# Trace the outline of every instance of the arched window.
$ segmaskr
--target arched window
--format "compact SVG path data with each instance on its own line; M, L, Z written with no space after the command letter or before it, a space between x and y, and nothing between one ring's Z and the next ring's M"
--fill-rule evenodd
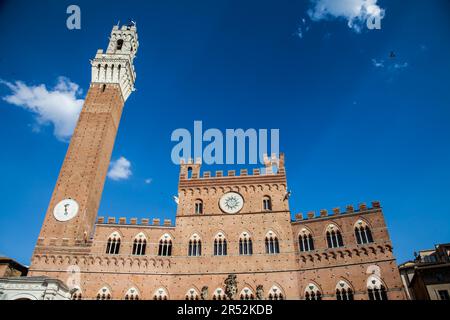
M277 254L280 252L279 247L279 243L278 239L276 235L273 231L269 231L266 235L265 240L265 245L266 253L269 254Z
M107 254L119 254L120 246L121 241L120 236L118 232L113 232L109 237L107 242L106 253Z
M188 252L188 256L201 256L201 241L200 237L196 234L193 234L195 235L192 235L189 241Z
M334 248L341 247L345 244L343 244L343 239L340 230L334 225L332 224L327 227L326 235L328 248Z
M311 283L306 287L305 292L305 300L322 300L322 296L321 292L317 286L315 284Z
M203 201L199 199L195 200L195 214L203 214Z
M285 298L282 291L278 286L274 285L273 285L271 289L269 290L268 299L271 300L284 300Z
M367 283L368 294L369 300L388 300L386 288L382 281L376 276L373 275L368 278Z
M298 239L299 243L299 248L300 252L313 251L314 249L314 243L313 238L310 232L310 231L305 228L303 228L300 232Z
M132 254L135 255L145 255L147 241L145 236L142 232L137 235L136 236L133 242Z
M167 300L168 298L168 296L167 291L163 288L158 288L155 292L153 298L153 300Z
M118 41L117 39L116 50L121 50L123 45L124 41L123 39L119 39Z
M250 288L246 287L245 288L241 290L240 296L240 300L254 300L255 298L255 297L252 290Z
M373 239L371 231L369 227L366 222L362 220L358 220L355 225L355 235L357 242L357 244L363 244L372 243Z
M253 249L252 240L249 234L250 233L244 232L240 235L239 242L239 254L242 255L252 255L253 253Z
M336 299L339 300L354 300L353 291L352 289L347 282L346 282L342 280L338 282L336 286Z
M124 299L127 300L140 300L139 296L139 292L136 288L132 287L133 288L128 289L125 295Z
M166 233L161 237L159 241L158 252L158 256L171 256L172 248L172 240L170 235Z
M73 300L82 300L82 292L80 288L74 288L74 292L72 293L71 298Z
M192 288L188 290L185 296L185 299L188 300L199 300L199 295L196 289L194 288Z
M221 233L221 232L217 234L214 240L214 255L217 256L223 256L227 255L227 242L225 237L223 233Z
M270 211L272 210L272 206L271 199L269 196L264 196L263 199L263 211Z
M108 287L102 287L98 292L96 298L98 300L111 300L112 298L112 296Z
M216 288L213 294L212 299L215 300L226 300L226 298L225 291L221 288Z

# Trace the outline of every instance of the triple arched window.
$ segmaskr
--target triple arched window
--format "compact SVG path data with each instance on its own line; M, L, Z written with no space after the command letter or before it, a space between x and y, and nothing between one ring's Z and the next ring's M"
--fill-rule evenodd
M201 250L202 248L201 241L200 237L196 234L195 234L193 235L192 235L189 241L188 250L188 256L201 256Z
M354 300L353 291L352 289L347 282L346 282L342 280L338 282L336 286L336 299L339 300Z
M125 295L124 299L127 300L139 300L139 292L136 288L132 287L133 288L128 289Z
M222 234L221 232L217 234L214 240L214 255L217 256L223 256L227 255L227 241L223 233Z
M269 231L266 235L265 240L265 249L267 254L278 254L280 251L279 247L279 243L278 239L276 235L273 231Z
M172 250L172 240L170 235L169 234L165 234L160 238L159 242L158 251L158 256L171 256Z
M199 295L196 289L194 288L192 288L188 290L185 296L185 299L188 300L199 300Z
M136 236L133 242L132 254L135 255L145 255L146 248L147 242L145 235L142 232L137 235Z
M107 254L119 254L121 240L120 236L118 232L113 232L109 237L107 242L106 253Z
M74 288L74 292L72 293L71 298L73 300L82 300L82 293L81 289L77 287L78 288Z
M322 300L322 296L321 292L317 286L313 283L309 283L305 290L305 300Z
M368 278L367 283L368 294L369 300L388 300L386 289L385 285L382 282L377 276L372 275Z
M96 298L98 300L111 300L112 298L112 296L110 291L108 287L102 287L98 292Z
M244 232L240 235L239 242L239 254L242 255L252 255L253 253L253 245L252 240L249 234L250 233Z
M313 251L314 249L314 241L310 231L305 228L303 228L300 232L298 239L299 243L299 248L300 252Z
M326 236L328 248L335 248L344 246L343 241L343 239L340 230L334 225L332 224L327 227Z
M153 298L153 300L167 300L168 298L168 296L167 291L163 288L158 288L155 292Z
M240 295L240 300L254 300L255 298L255 297L252 290L250 288L246 287L242 289Z
M269 291L268 298L270 300L284 300L284 296L280 288L274 285Z
M355 225L355 235L357 242L357 244L363 244L372 243L373 239L371 231L369 227L366 222L362 220L358 220Z
M226 298L225 291L221 288L216 288L213 294L212 299L215 300L226 300Z

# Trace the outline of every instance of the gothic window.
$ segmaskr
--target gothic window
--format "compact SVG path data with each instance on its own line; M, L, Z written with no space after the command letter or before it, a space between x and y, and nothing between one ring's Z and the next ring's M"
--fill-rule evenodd
M355 225L355 235L357 242L357 244L363 244L372 243L373 239L371 231L368 225L362 220L358 220Z
M252 290L250 288L246 287L245 288L241 290L240 296L240 300L255 300L255 297Z
M281 289L275 285L269 290L268 299L271 300L284 300L285 298Z
M82 300L82 293L80 288L75 288L75 291L72 293L71 298L73 300Z
M336 299L339 300L354 300L353 291L352 289L346 281L340 280L336 286Z
M213 294L212 299L215 300L226 300L226 296L224 290L221 288L216 288L216 289Z
M196 234L193 234L195 235L192 235L189 241L188 252L188 256L201 256L201 241L200 237Z
M321 292L317 286L315 284L311 283L306 287L305 292L305 300L322 300L322 296Z
M280 252L279 247L279 241L276 235L273 231L269 231L266 235L265 240L265 250L267 254L277 254Z
M340 231L336 226L331 224L327 227L326 236L328 248L335 248L344 246L343 241L343 239Z
M368 278L367 283L368 294L369 300L388 300L386 288L384 284L382 282L377 276L373 275Z
M214 241L214 255L217 256L223 256L227 255L227 242L225 237L223 233L218 233L215 238Z
M155 292L153 298L153 300L167 300L168 298L168 296L167 291L163 288L158 288Z
M110 288L104 287L98 291L96 298L98 300L111 300L112 298L112 296L109 289Z
M198 199L195 202L195 214L203 214L203 204L202 200Z
M116 50L121 50L123 45L124 41L123 39L118 39L120 40L117 40Z
M185 296L185 300L199 300L199 295L196 289L194 288L192 288L188 290Z
M159 242L158 251L158 256L171 256L172 248L172 240L170 235L169 234L165 234L160 238Z
M310 231L305 228L303 228L300 232L298 240L299 242L299 248L300 252L313 251L314 249L314 243L313 238L310 232Z
M271 199L269 196L264 196L263 199L263 211L270 211L272 210L272 206Z
M119 254L120 246L121 241L120 236L118 232L113 232L109 237L107 242L106 253L107 254Z
M145 255L147 241L145 236L142 232L137 235L136 236L133 242L132 254L135 255Z
M242 255L252 255L253 253L253 249L252 240L249 234L250 233L244 232L240 235L239 242L239 254Z
M124 299L127 300L140 300L139 295L139 291L135 288L133 287L129 289L128 290L125 295Z

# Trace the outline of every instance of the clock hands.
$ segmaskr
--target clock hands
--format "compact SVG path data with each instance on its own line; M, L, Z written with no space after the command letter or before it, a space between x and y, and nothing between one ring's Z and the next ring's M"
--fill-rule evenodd
M69 204L64 204L64 215L68 215L68 207L71 205Z

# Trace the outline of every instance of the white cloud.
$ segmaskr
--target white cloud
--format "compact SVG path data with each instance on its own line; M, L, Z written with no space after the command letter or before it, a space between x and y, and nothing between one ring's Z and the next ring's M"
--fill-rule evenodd
M359 33L366 24L368 19L375 17L381 19L384 17L385 10L381 8L377 5L377 0L310 0L311 4L311 8L308 10L308 14L311 19L315 21L336 19L346 19L348 27Z
M395 63L393 66L394 69L403 69L408 67L408 63L406 62L402 63Z
M83 105L84 100L77 97L83 92L77 84L64 77L59 77L56 86L49 90L44 84L34 86L30 86L21 81L17 81L13 83L2 80L0 82L8 87L13 92L2 99L9 103L23 108L35 114L36 122L35 131L39 131L42 126L50 124L54 125L54 134L58 140L66 141L70 138L76 125L78 117Z
M144 183L145 181L145 184L151 184L152 183L152 179L150 178L146 179L145 179Z
M121 180L125 180L129 178L132 174L131 168L131 164L129 160L128 160L123 156L116 160L111 162L110 168L107 174L107 176L111 179L116 181Z
M372 58L372 63L374 67L380 68L381 66L381 68L384 67L384 61L382 60L378 60L374 58L373 60Z

